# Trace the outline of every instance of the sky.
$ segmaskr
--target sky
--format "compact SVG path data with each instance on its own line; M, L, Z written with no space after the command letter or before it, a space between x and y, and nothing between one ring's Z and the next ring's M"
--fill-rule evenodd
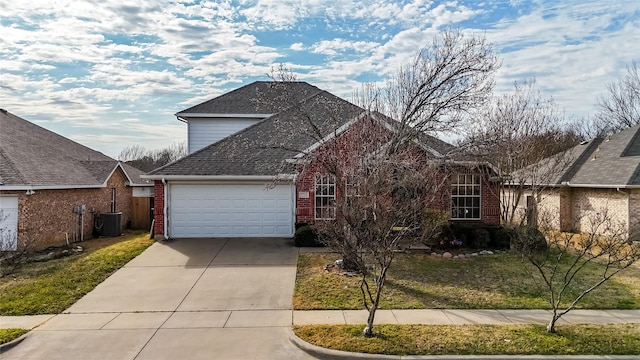
M296 73L300 79L349 100L360 83L381 81L411 59L419 49L429 44L437 33L447 28L457 28L466 33L484 36L493 44L503 64L496 75L496 94L512 91L514 83L534 78L544 97L553 97L569 119L582 119L594 113L597 99L606 94L606 84L619 80L632 60L640 61L640 1L624 0L457 1L423 0L237 0L232 1L102 0L0 0L0 108L115 158L127 146L138 145L151 149L160 149L186 140L186 124L177 120L174 113L254 81L265 80L273 67L282 64Z

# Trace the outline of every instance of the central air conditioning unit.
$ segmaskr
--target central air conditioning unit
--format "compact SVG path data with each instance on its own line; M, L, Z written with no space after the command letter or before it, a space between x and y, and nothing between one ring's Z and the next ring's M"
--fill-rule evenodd
M122 233L122 212L115 212L113 213L101 213L100 215L103 225L101 236L120 236Z

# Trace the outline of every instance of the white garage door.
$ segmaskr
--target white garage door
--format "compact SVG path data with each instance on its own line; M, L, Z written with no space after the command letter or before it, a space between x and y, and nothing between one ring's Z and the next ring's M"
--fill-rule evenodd
M17 246L17 235L18 213L18 197L14 197L0 196L0 251L5 250L16 250Z
M264 184L239 185L199 184L171 184L169 188L169 227L168 232L170 237L289 237L293 235L293 189L291 184L279 185L268 189Z

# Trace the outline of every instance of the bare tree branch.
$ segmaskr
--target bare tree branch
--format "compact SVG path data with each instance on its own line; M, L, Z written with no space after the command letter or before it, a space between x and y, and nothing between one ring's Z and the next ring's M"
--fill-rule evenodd
M638 63L634 61L627 68L626 75L618 81L610 83L606 86L608 94L599 98L596 107L598 111L594 120L594 124L593 135L598 136L608 135L636 125L640 123L640 71Z

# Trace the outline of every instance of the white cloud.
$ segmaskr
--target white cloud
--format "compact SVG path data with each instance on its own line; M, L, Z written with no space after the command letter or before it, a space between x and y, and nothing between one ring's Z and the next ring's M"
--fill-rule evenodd
M304 44L300 42L296 43L291 44L290 49L296 51L301 51L305 50Z
M173 113L254 79L264 78L274 63L283 62L306 80L348 99L361 80L379 81L387 73L406 63L444 26L461 26L468 19L493 42L503 57L503 66L499 73L497 91L510 91L513 83L536 75L538 85L546 95L552 95L570 113L587 114L606 83L617 79L631 60L640 60L635 44L640 43L640 5L636 2L609 2L581 0L526 2L512 12L490 14L493 23L481 23L496 4L441 0L325 0L240 0L236 2L140 0L129 4L118 0L63 0L56 2L45 0L0 2L0 17L5 25L0 26L0 105L27 119L42 121L55 119L57 124L83 124L73 130L73 136L88 141L102 142L139 141L173 136ZM107 131L102 137L91 133L92 127ZM141 137L134 139L125 129L134 129ZM113 122L125 113L127 122Z
M315 44L311 48L312 53L329 55L331 56L338 55L353 51L359 53L367 53L380 45L374 42L358 41L350 41L343 39L338 38L330 40L323 40Z

